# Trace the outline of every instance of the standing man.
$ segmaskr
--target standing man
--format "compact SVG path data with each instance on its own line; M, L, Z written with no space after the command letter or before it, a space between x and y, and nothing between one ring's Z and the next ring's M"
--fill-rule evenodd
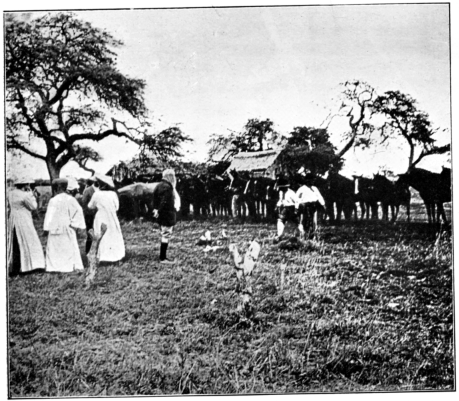
M67 189L67 191L65 191L73 197L77 197L76 196L79 190L79 185L77 180L73 177L67 176L66 178L68 182Z
M279 178L277 183L277 187L279 192L279 200L277 204L278 217L277 224L277 236L274 242L279 242L282 238L286 222L290 221L297 227L299 228L298 207L299 206L298 199L295 192L291 189L289 181L285 178ZM300 228L300 232L302 235L302 228Z
M46 272L70 272L84 269L77 240L76 229L85 229L85 224L82 209L74 197L67 193L68 179L55 179L52 183L54 193L56 194L49 202L44 221L44 230L48 237L46 252Z
M298 199L299 205L298 211L299 213L299 229L302 234L307 230L309 238L313 237L317 227L317 212L320 207L325 208L325 202L320 192L317 187L313 185L314 181L314 177L312 173L308 173L303 176L303 184L298 190L296 194Z
M81 201L86 225L86 230L88 231L93 228L96 210L92 209L89 209L88 205L93 195L96 191L96 181L94 177L92 177L87 179L86 187L83 192L82 199ZM89 234L87 237L85 249L86 254L88 254L91 248L92 240Z
M161 235L160 256L160 263L165 264L174 264L175 260L167 258L167 252L169 241L173 231L173 227L176 223L176 206L174 197L176 182L175 171L171 169L165 169L162 175L162 180L156 187L153 194L153 215L157 220L160 226Z

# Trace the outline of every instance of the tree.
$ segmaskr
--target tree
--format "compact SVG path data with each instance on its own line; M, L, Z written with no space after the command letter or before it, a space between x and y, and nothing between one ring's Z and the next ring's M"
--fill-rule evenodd
M193 140L184 133L179 127L171 127L163 130L154 136L146 136L141 143L140 148L140 158L147 158L153 156L153 158L157 159L164 163L173 163L183 156L181 152L181 145L185 142Z
M214 134L208 142L211 146L209 153L209 158L212 159L216 156L223 154L221 158L224 161L241 152L250 152L261 151L270 149L276 145L280 135L274 130L272 121L268 119L264 120L254 119L249 119L241 132L236 132L232 131L228 136Z
M88 145L93 141L100 141L110 136L122 137L140 144L143 139L148 136L146 129L150 124L145 120L147 113L143 97L145 84L143 80L130 78L117 70L115 49L123 44L108 33L93 27L88 23L78 20L72 13L58 13L27 22L20 21L11 17L7 18L5 39L6 103L6 119L7 149L18 150L45 162L51 179L57 178L62 168L72 159L85 169L88 160L98 160L100 155ZM43 146L43 153L30 145L34 140Z
M343 117L347 119L350 130L343 133L342 136L345 142L343 148L337 154L341 159L351 148L368 148L373 142L372 134L375 129L371 122L372 112L372 104L376 97L375 89L365 82L357 80L352 80L340 84L342 90L338 98L338 110L330 113L326 120L328 128L333 120L337 117Z
M405 140L409 147L408 170L414 167L426 156L436 154L443 154L450 151L450 144L443 146L436 146L434 136L438 131L438 129L433 129L427 113L418 110L415 99L410 96L399 91L387 91L382 95L377 97L373 104L374 112L378 113L385 117L385 121L380 130L383 142L395 137L400 136ZM417 157L415 158L417 152Z
M321 175L330 169L338 170L342 167L343 161L336 153L336 149L330 141L330 136L326 128L300 127L295 127L287 138L286 147L281 155L282 163L287 166L293 172L297 171L300 167L304 167L316 175Z

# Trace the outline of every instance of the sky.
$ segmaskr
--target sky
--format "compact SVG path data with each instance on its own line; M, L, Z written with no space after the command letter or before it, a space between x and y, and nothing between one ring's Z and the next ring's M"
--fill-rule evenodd
M146 81L145 102L155 122L154 131L177 125L195 141L185 147L186 159L203 162L207 157L207 142L211 134L227 134L229 130L240 131L250 118L271 119L279 133L287 134L296 126L321 127L330 110L335 107L340 83L354 79L366 81L380 93L390 90L399 90L410 95L418 101L418 107L429 114L434 127L444 130L437 138L440 145L451 140L450 45L449 9L447 4L407 4L340 5L225 8L97 10L77 11L77 16L110 33L125 44L117 50L119 70L126 74ZM372 174L383 168L399 173L406 171L408 160L407 148L403 144L392 143L390 147L347 152L344 174ZM90 166L102 174L121 160L129 160L137 151L137 146L118 138L111 138L94 145L105 160ZM46 166L24 157L19 161L7 158L7 170L14 171L26 167L38 177L47 178ZM348 126L337 118L330 127L333 142L339 150L344 144L339 139ZM447 156L429 158L419 166L435 171L448 164ZM88 176L71 162L60 175Z

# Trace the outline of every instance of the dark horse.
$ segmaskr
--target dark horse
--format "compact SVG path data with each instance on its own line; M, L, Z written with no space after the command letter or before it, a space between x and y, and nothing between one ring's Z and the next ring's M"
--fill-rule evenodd
M245 217L249 214L252 214L250 209L253 209L248 194L248 187L250 183L250 177L242 172L232 170L229 174L231 178L231 182L228 188L232 195L231 208L233 217Z
M389 208L392 216L392 221L395 222L398 216L399 210L401 205L406 207L408 221L410 221L410 205L411 195L408 186L400 179L395 182L393 182L383 175L378 174L373 177L373 184L375 197L379 202L380 200L383 213L383 220L389 220Z
M229 177L223 177L219 175L215 174L209 174L207 177L207 188L212 214L214 216L220 215L221 216L231 216L231 199L232 195L228 190L230 183Z
M335 221L334 208L334 204L336 204L336 212L337 210L336 220L340 221L342 211L345 218L350 219L353 213L356 212L354 188L354 184L353 180L347 178L335 172L330 172L326 181L328 187L324 190L319 189L323 196L326 203L327 213L329 216L331 221Z
M434 173L420 168L411 168L407 173L399 175L400 179L399 181L410 186L419 192L420 196L425 203L429 224L434 223L439 221L440 215L445 223L447 222L446 215L442 203L451 201L451 180L450 169L444 169L441 174ZM435 213L435 207L437 207L437 216Z
M361 212L361 219L370 219L370 211L371 213L371 219L378 219L378 195L375 189L375 184L374 179L358 176L354 176L354 180L355 202L358 202L360 204Z

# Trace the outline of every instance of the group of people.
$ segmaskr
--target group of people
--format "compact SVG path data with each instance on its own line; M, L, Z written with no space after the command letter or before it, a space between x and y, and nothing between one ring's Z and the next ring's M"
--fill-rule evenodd
M46 250L45 254L33 222L32 211L37 210L37 201L31 188L32 180L24 178L16 180L14 187L7 194L8 219L7 252L8 270L11 276L43 268L46 272L70 272L84 269L76 232L93 229L95 237L100 237L102 224L108 227L100 242L96 257L101 262L117 262L125 257L125 246L117 213L119 203L112 179L106 176L97 175L87 180L87 185L81 196L75 189L74 180L63 178L52 180L53 196L49 202L46 212L43 227L44 234L47 238ZM176 182L174 170L168 169L163 172L163 178L153 194L154 215L159 223L161 232L160 262L168 264L174 263L166 254L173 227L176 223L177 193L175 189ZM92 244L91 236L87 234L85 249L86 254L90 252Z
M279 200L277 204L277 212L278 216L277 223L277 234L276 241L279 242L282 238L284 233L286 222L291 221L300 232L300 237L304 238L305 236L312 237L316 229L317 223L317 209L325 207L325 201L317 187L313 186L314 177L311 173L307 172L302 168L297 172L302 178L303 185L301 185L295 193L290 187L290 182L285 178L278 179L277 187L279 191Z
M53 196L46 211L43 228L47 241L45 255L33 222L31 211L37 210L37 201L30 187L31 181L26 179L20 179L15 182L15 187L7 194L8 216L8 271L13 275L39 269L44 269L50 272L70 272L84 269L76 232L93 229L95 237L100 237L102 224L106 225L107 229L100 242L96 257L101 262L117 262L125 257L125 246L117 213L119 202L112 179L106 176L97 175L87 180L87 185L82 194L78 194L76 181L63 178L56 179L52 181ZM279 191L277 230L277 242L282 239L286 223L290 221L297 227L302 237L313 234L317 223L317 209L325 206L324 199L317 188L312 185L313 175L300 171L303 176L303 184L295 193L290 187L290 183L285 179L278 180L277 187ZM160 226L161 239L159 257L160 263L171 264L175 261L167 257L167 251L172 232L177 220L176 215L180 203L176 189L176 179L174 170L168 169L162 173L162 180L156 187L153 193L153 215ZM92 237L87 233L85 248L86 255L91 251Z

